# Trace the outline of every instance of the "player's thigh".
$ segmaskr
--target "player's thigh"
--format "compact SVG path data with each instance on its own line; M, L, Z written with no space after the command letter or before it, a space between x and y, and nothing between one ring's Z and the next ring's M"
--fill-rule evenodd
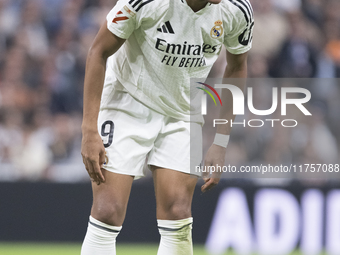
M162 116L139 102L126 92L116 91L112 96L112 101L109 105L100 110L98 118L98 130L105 146L106 162L104 168L109 171L114 173L135 176L136 180L144 176L143 168L147 155L154 146L154 142L157 137L162 125Z
M111 225L118 226L122 225L125 217L127 204L129 199L132 184L134 177L129 175L119 174L104 170L102 170L105 178L105 182L98 185L96 183L92 183L93 197L93 204L91 212L92 217L98 220Z
M191 207L192 199L197 181L197 176L182 172L169 169L161 168L155 166L151 166L154 182L156 199L157 209L157 218L159 219L176 220L191 217Z

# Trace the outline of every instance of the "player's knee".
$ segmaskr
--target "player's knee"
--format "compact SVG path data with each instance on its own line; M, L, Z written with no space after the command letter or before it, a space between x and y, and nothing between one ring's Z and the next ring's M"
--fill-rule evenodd
M117 204L107 204L102 206L98 207L93 206L92 212L92 216L101 222L114 226L120 226L123 224L125 213L125 209L121 206Z
M183 202L176 202L178 203L174 203L170 206L169 206L167 211L168 219L182 219L187 218L191 216L191 206L189 203Z

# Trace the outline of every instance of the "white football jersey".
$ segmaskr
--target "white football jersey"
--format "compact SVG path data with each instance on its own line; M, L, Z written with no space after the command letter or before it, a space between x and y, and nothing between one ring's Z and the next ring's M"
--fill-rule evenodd
M224 0L219 4L208 4L198 12L194 12L187 4L185 0L119 0L116 5L107 16L107 26L110 31L120 38L127 39L123 45L114 55L109 58L106 78L116 81L112 84L118 88L122 85L132 96L154 110L180 120L201 122L200 109L194 109L190 104L191 98L194 93L190 93L190 78L206 78L221 49L223 44L231 54L241 54L247 52L251 47L253 25L254 25L252 8L248 0ZM109 108L108 104L102 107Z

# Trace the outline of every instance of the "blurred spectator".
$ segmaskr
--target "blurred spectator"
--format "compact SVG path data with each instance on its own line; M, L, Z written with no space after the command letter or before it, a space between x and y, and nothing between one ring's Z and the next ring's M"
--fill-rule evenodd
M295 12L299 10L300 10L301 6L301 0L284 0L286 1L278 0L272 0L273 5L278 9L285 12Z
M115 1L93 1L73 0L69 1L53 0L0 0L0 51L4 54L0 54L0 179L14 180L21 179L29 180L48 179L58 179L55 165L62 164L73 164L81 159L79 148L81 136L80 131L82 108L82 88L86 57L88 50L99 27L105 20L106 13L113 7ZM75 171L79 176L77 180L86 177L86 171L79 172Z
M79 181L88 179L80 154L83 81L87 52L100 26L105 20L106 15L116 2L111 0L0 0L0 180L28 180ZM274 77L310 77L331 78L340 77L340 0L250 0L253 6L255 18L253 48L249 55L249 77L257 78ZM340 105L340 95L339 82L326 81L321 84L313 84L309 87L313 96L312 104L321 103L310 122L300 116L298 128L282 132L282 128L245 128L245 134L235 129L228 149L227 161L233 164L256 164L263 162L275 164L281 162L303 162L307 161L334 162L339 157L340 119L338 112ZM258 84L254 90L254 105L259 109L269 109L271 105L271 84ZM211 72L210 77L222 77L226 60L224 51Z
M288 25L286 17L275 10L271 0L253 0L252 3L255 14L255 24L253 34L253 46L250 54L255 54L270 59L274 57L279 51L283 43L286 39L288 35Z
M319 37L316 28L309 22L306 19L301 12L295 12L293 13L287 14L290 26L290 34L283 44L281 49L274 62L274 64L271 69L271 74L275 77L289 77L294 78L311 77L315 77L316 71L317 51L316 47L317 47L316 43Z

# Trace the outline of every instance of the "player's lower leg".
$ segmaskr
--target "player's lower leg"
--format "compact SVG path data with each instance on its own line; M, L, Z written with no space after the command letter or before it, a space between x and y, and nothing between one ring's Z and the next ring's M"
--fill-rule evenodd
M157 209L158 227L161 238L158 255L192 255L193 253L191 232L193 220L191 216L191 206L194 190L197 182L197 178L186 173L163 168L153 167L153 174L156 197Z
M91 211L91 215L87 231L82 248L81 255L116 255L115 247L116 239L118 235L125 218L126 210L131 187L133 180L133 176L124 175L113 173L102 169L106 182L99 185L92 183L93 195L93 203Z
M116 249L115 245L116 243L116 239L122 227L112 226L99 221L90 216L90 219L88 225L87 231L82 247L81 251L81 255L116 255Z
M190 218L179 220L157 220L158 224L159 234L160 232L161 238L160 243L158 251L158 255L193 255L192 238L192 224L193 220L191 216Z

